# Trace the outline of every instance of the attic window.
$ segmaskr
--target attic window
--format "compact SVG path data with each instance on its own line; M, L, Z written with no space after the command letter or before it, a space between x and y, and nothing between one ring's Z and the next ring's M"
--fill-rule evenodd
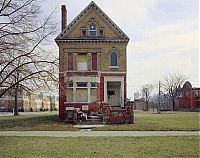
M97 29L95 24L93 23L92 22L89 26L89 36L92 37L96 37L97 35Z

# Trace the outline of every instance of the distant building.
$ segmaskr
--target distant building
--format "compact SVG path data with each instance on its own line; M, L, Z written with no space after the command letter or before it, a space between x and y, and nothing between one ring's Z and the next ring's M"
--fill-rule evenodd
M188 81L186 81L183 86L184 87L180 88L179 94L177 98L176 99L175 104L175 108L176 110L193 109L200 108L200 88L192 88L192 86L190 82Z
M36 93L32 92L22 89L20 89L18 93L18 107L19 111L32 111L51 110L51 106L52 108L52 110L58 110L58 99L54 96L46 96L41 93L38 96ZM15 97L11 94L13 94L14 89L12 89L3 96L0 99L0 111L11 112L14 110L15 106Z

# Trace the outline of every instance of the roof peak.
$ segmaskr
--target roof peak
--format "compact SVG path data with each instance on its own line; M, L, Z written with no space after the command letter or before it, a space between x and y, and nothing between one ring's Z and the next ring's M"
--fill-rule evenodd
M97 4L93 1L91 1L89 5L88 4L82 12L81 10L81 14L80 12L77 17L70 23L67 26L56 38L55 40L57 40L62 39L67 32L77 23L78 20L79 22L81 18L82 20L83 15L87 13L91 8L95 7L95 10L99 11L98 12L108 23L117 33L121 34L122 38L126 40L129 40L128 36L111 20Z

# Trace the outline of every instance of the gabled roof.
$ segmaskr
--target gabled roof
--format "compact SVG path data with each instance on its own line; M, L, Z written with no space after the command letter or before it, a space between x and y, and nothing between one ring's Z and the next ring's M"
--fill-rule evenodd
M86 14L93 8L97 9L96 10L99 14L107 23L112 29L116 31L116 33L120 34L121 35L121 39L127 41L129 41L129 37L112 21L96 4L96 3L92 1L76 18L57 36L55 40L57 41L58 40L66 40L65 35L69 32L70 32L72 28L73 28L75 24L82 20L84 16L82 16Z

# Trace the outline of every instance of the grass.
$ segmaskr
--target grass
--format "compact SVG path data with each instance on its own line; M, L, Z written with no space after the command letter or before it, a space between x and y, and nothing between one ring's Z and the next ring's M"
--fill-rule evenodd
M155 113L151 112L135 111L135 124L123 125L107 125L104 127L100 128L96 128L93 130L109 130L116 131L120 130L133 131L146 131L150 130L173 131L199 131L200 129L200 112L163 112L160 114ZM41 115L31 115L9 116L0 116L0 130L15 130L27 131L31 130L36 131L49 131L47 130L54 131L72 131L77 130L79 129L73 128L73 125L64 123L65 122L59 122L58 114L52 113L45 113Z
M73 131L78 129L74 128L73 129L73 125L64 123L65 122L60 122L59 119L58 114L52 113L46 113L42 114L38 114L13 116L1 116L0 119L0 130L19 131Z
M199 158L199 149L200 137L191 137L93 137L63 138L41 137L0 137L0 149L1 157L74 157L72 158L81 157L85 157L89 158L96 157L125 157L129 158L136 157L143 157L141 158L150 157L158 158L169 157L184 157Z
M130 131L155 131L159 130L164 131L199 131L200 129L200 112L163 112L159 114L155 112L151 112L135 111L135 122L134 124L124 125L106 125L105 127L99 128L94 129L100 131L101 130L106 131L104 130L119 131L117 130Z

